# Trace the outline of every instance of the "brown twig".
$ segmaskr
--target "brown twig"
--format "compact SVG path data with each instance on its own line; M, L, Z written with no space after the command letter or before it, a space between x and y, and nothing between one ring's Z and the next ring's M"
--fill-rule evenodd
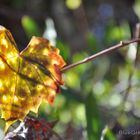
M120 41L120 43L104 50L99 52L84 59L75 63L69 65L65 67L60 71L63 72L64 72L77 66L81 64L87 63L87 62L91 61L100 56L110 53L115 50L121 48L125 46L136 42L140 42L140 38L135 38L137 39L128 40L130 41Z
M139 48L140 42L137 42L136 48L137 48L135 62L134 61L135 65L134 63L135 67L137 67L137 63L139 58L138 59L139 53L140 46ZM140 23L136 24L135 38L139 38L140 36Z
M128 85L126 91L125 90L124 95L122 101L120 113L120 116L123 114L125 105L126 105L126 102L127 100L132 87L132 79L134 71L132 69L129 74L128 83Z
M135 69L132 69L129 74L128 82L128 86L126 92L125 90L124 96L122 101L123 101L121 105L121 108L120 115L124 112L124 108L128 97L132 87L132 81L133 75L135 71ZM135 46L137 50L135 59L134 59L133 63L133 67L136 68L138 56L139 46L138 45L140 44L139 40L138 42L136 42ZM134 38L137 39L140 37L140 24L138 24L140 23L136 24L135 35L134 33Z

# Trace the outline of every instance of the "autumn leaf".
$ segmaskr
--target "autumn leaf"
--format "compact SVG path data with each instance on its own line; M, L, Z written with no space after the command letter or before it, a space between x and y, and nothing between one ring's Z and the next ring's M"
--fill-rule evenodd
M14 131L7 133L4 139L5 140L17 140L21 139L32 140L50 140L52 136L56 136L54 137L61 139L58 137L60 137L53 129L54 125L55 126L57 122L58 121L46 122L46 120L42 119L32 118L26 117L23 122L21 122L19 126L15 129L14 130Z
M61 69L65 64L64 60L59 54L59 50L51 46L50 42L46 39L38 37L32 37L32 38L27 47L23 51L19 53L18 48L17 50L16 44L10 32L4 27L0 26L0 97L1 117L6 120L6 127L8 128L10 124L17 120L23 120L26 115L31 111L37 113L39 105L41 104L42 100L44 100L51 104L53 103L55 95L59 90L59 86L63 84L61 73Z

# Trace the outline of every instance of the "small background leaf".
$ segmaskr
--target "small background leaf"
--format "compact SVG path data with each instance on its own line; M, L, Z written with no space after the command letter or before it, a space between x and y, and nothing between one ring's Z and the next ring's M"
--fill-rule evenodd
M22 20L22 25L29 39L33 36L41 36L40 28L39 27L37 24L34 19L29 16L23 16L21 22Z
M88 140L99 140L101 133L101 121L98 108L96 101L96 99L93 94L92 91L91 94L90 92L88 96L87 96L85 105L86 109L86 113L87 127Z
M103 131L103 133L101 139L102 140L118 140L116 138L109 127L107 126L106 126Z
M56 46L60 51L61 56L65 59L63 60L69 60L70 54L70 50L68 46L61 41L59 40L57 40L56 45Z

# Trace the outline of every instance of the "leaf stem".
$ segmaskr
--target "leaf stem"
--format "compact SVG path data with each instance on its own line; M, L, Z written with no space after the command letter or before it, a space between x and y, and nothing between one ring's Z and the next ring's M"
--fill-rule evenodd
M62 73L77 66L81 64L83 64L93 60L100 56L110 53L115 50L121 48L125 46L136 42L140 42L140 38L136 38L138 39L134 39L126 41L119 41L121 42L111 47L106 49L99 52L84 59L77 62L64 67L64 69L63 67L61 71Z

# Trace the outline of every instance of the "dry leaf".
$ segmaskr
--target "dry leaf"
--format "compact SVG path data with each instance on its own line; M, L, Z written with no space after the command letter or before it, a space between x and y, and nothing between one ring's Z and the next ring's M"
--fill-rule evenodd
M21 120L27 115L30 110L37 113L40 103L44 100L48 101L51 105L53 103L55 95L59 90L59 86L63 84L61 73L61 69L65 64L64 60L59 54L59 50L51 46L50 42L46 39L38 37L33 37L30 42L28 46L20 54L17 48L14 40L10 32L4 27L0 26L0 101L2 118L6 119L6 127L7 127L16 120L20 119Z

